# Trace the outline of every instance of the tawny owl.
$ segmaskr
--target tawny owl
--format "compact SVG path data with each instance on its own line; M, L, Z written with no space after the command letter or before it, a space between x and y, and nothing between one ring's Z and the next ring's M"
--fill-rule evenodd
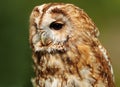
M31 47L33 51L34 68L36 76L32 80L34 87L115 87L114 84L114 80L112 67L106 50L101 44L98 39L99 33L98 29L88 15L81 9L71 4L55 3L50 3L48 4L44 4L40 6L36 6L33 10L30 17L30 33L29 38Z

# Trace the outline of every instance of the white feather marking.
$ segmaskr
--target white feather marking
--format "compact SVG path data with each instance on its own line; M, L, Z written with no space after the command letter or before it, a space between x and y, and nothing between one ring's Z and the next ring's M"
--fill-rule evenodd
M100 45L98 46L100 50L103 54L104 57L108 63L108 64L110 67L111 72L113 75L113 69L111 64L108 58L107 51L104 49L106 48L104 48Z
M58 79L55 79L54 77L52 84L52 86L50 87L57 87L58 83Z
M51 23L56 20L54 18L53 20L50 13L46 13L43 17L44 20L42 22L40 28L45 30L48 29L48 28L50 24Z
M45 87L51 87L51 84L50 79L47 79L45 82Z
M82 79L82 80L72 75L69 75L68 77L67 86L65 87L93 87L91 82L87 79Z
M105 49L100 45L99 44L99 48L101 52L102 52L104 57L106 60L106 61L110 61L108 59L108 56Z
M81 70L80 71L80 75L84 78L89 78L91 76L89 76L91 73L89 68L85 67Z
M59 81L59 80L53 77L49 78L45 81L45 87L58 87Z
M79 72L83 79L82 83L83 82L86 81L84 82L88 81L89 83L90 84L91 83L92 85L95 81L95 79L91 77L91 73L92 75L91 71L90 73L91 69L87 67L83 67Z
M45 4L38 6L38 8L41 15L43 13L43 9L46 4Z

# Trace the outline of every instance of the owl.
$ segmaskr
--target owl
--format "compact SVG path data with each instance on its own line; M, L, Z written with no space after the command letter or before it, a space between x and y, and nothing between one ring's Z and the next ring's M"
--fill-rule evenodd
M34 87L115 87L114 84L114 79L112 66L107 52L105 48L103 47L98 39L99 33L98 29L95 25L93 21L91 19L83 10L78 7L71 4L57 3L47 3L49 4L45 4L38 6L36 6L33 10L30 16L30 21L29 38L30 44L32 51L32 56L34 65L35 77L31 79Z

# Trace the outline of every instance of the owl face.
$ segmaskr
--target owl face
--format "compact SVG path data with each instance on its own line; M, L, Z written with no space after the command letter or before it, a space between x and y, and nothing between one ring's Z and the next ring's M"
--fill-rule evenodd
M87 33L85 34L92 35L91 33L94 33L95 29L95 28L92 22L90 21L87 25L87 20L91 20L89 19L85 19L85 18L87 15L80 9L70 4L59 4L53 3L55 4L45 4L40 6L36 6L33 11L30 18L30 43L33 45L34 51L45 51L49 52L56 51L62 51L67 50L68 43L72 41L73 43L77 38L77 40L79 44L81 40L82 42L82 37L83 37L82 33L86 30L89 30L85 32ZM91 25L91 28L85 28L89 25ZM83 13L85 17L82 17ZM85 23L86 21L86 25Z

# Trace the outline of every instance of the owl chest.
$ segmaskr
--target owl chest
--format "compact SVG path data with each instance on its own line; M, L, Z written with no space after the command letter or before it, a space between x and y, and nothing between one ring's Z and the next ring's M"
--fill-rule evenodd
M56 54L55 56L50 55L42 56L39 63L40 66L37 69L39 70L35 70L39 72L39 75L36 76L38 76L37 81L40 86L41 87L94 87L92 86L96 81L96 80L93 75L94 75L91 71L93 70L87 65L86 65L84 60L80 60L80 57L78 60L76 57L76 60L74 55L74 57L72 56L70 57L66 55L60 55ZM99 87L105 87L103 86L105 85L101 86Z

